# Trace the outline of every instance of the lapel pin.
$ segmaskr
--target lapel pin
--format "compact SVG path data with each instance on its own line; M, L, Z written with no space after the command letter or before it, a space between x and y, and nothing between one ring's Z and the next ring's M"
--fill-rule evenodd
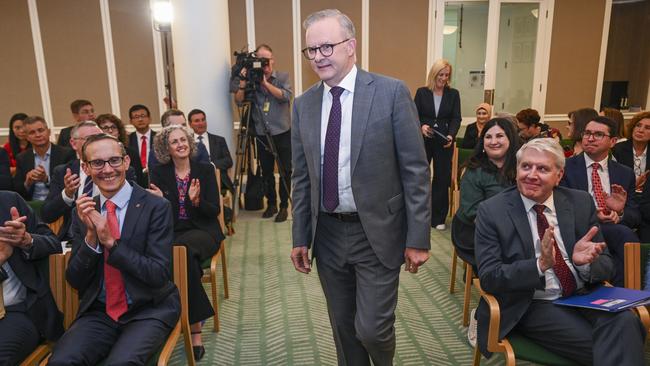
M140 202L139 204L138 202L135 207L138 208L141 206Z

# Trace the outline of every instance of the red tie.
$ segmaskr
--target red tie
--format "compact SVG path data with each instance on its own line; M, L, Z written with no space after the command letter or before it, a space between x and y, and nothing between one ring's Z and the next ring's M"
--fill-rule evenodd
M127 303L123 279L120 271L107 263L108 255L108 250L104 250L104 280L106 295L106 312L114 321L118 321L119 317L126 312L128 308ZM107 214L107 222L111 233L115 240L120 239L120 234L119 225L116 214L116 205L108 199L105 203Z
M605 214L609 214L609 210L606 207L605 199L602 184L599 175L598 171L600 167L600 164L596 162L592 164L592 183L594 195L598 206L598 208L605 209L603 213Z
M568 296L572 294L576 287L576 282L574 277L563 257L556 240L554 240L555 256L555 266L554 264L553 269L560 282L563 296ZM540 240L540 243L544 235L545 230L549 227L548 221L543 212L546 206L537 204L533 208L537 214L537 228Z
M141 140L142 141L141 146L140 154L141 164L143 169L147 167L147 137L142 135Z

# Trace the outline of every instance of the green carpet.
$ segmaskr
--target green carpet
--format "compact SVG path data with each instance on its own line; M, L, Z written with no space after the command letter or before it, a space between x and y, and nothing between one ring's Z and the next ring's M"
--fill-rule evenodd
M258 219L262 212L241 212L236 227L236 234L228 239L228 265L230 280L230 299L223 299L222 280L219 275L221 332L212 333L212 318L205 325L203 339L206 346L206 355L199 365L336 365L336 355L323 294L316 273L305 275L295 272L289 258L291 243L291 220L279 225L270 220ZM466 328L462 327L462 267L458 269L457 291L453 294L448 293L451 249L449 229L441 232L432 230L432 256L416 275L403 272L401 276L396 321L397 344L395 365L471 365L472 351L466 339ZM185 356L180 341L171 359L170 365L185 365ZM504 359L498 354L488 360L483 358L480 365L502 365ZM477 297L474 291L472 307L477 305ZM519 361L517 365L531 365Z

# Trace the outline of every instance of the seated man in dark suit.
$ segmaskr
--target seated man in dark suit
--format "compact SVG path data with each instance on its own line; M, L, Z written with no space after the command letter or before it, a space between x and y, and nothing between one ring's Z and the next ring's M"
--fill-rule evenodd
M74 101L70 104L70 108L73 119L72 125L64 128L60 131L57 141L57 145L70 148L72 147L70 143L71 133L75 125L81 122L88 121L95 121L95 113L93 105L89 100L79 99Z
M113 136L100 134L88 137L82 149L82 168L98 187L100 194L95 199L82 195L77 201L72 230L74 239L71 258L66 273L66 280L79 291L80 303L77 318L55 347L49 365L94 365L104 359L106 365L144 365L164 341L178 320L180 312L179 292L171 281L170 267L172 254L173 223L170 202L126 181L126 173L130 160L122 144Z
M10 161L8 153L4 149L0 149L0 190L12 190L12 179L10 171Z
M597 215L605 241L613 257L616 268L616 273L613 280L614 286L623 286L624 270L624 243L629 242L635 242L639 240L633 230L640 224L641 216L637 203L633 198L635 190L635 178L633 170L614 161L608 157L609 151L616 143L617 123L606 117L597 117L586 124L581 141L583 153L567 159L565 173L560 184L566 187L589 192L597 208Z
M141 164L144 173L148 173L148 168L158 163L154 153L153 142L156 132L150 128L151 119L149 109L145 105L135 104L129 110L130 123L137 129L129 135L129 147L135 151L139 152Z
M226 141L224 137L207 132L207 124L205 112L198 109L193 109L188 115L190 126L195 134L195 138L200 155L202 150L206 150L209 157L209 161L213 163L216 168L220 169L221 173L221 184L222 188L232 190L233 184L228 174L228 169L232 167L233 163Z
M37 116L30 116L23 121L24 129L28 140L31 144L32 148L22 152L16 157L17 167L13 182L13 188L27 200L38 200L42 201L46 199L49 192L50 176L56 166L66 163L75 157L73 150L55 145L50 142L50 131L45 120L41 117Z
M56 304L52 295L45 266L39 266L39 260L47 261L50 254L61 253L61 244L46 225L39 221L24 200L16 192L0 191L0 266L0 320L0 365L17 365L36 348L42 338L52 341L57 340L63 332L63 317Z
M475 247L481 288L497 297L501 312L499 337L503 338L515 329L549 350L584 365L644 365L644 346L645 330L636 316L630 311L615 313L558 306L551 303L555 299L573 294L589 285L608 279L613 269L611 258L599 232L595 205L587 193L558 186L564 171L563 149L553 138L539 138L526 143L517 153L517 187L509 188L480 204L476 221ZM487 304L482 298L477 311L479 348L484 355L491 356L487 349L487 335L490 316Z
M72 160L65 164L57 166L53 172L48 196L41 209L41 217L44 222L51 223L55 221L62 216L64 217L64 222L57 236L62 240L72 240L69 230L71 222L71 213L74 207L75 199L79 197L84 193L88 196L93 197L99 193L97 186L93 183L92 178L86 174L80 167L80 161L81 151L83 144L89 136L103 133L94 121L86 121L78 124L72 129L70 143L77 155L77 159ZM127 180L132 181L136 181L136 176L134 171L130 166L127 172Z

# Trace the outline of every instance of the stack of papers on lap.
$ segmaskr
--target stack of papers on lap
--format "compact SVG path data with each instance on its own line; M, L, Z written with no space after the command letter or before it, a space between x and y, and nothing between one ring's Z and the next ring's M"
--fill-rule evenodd
M585 295L574 295L556 300L553 303L557 305L565 306L586 308L611 312L617 312L629 309L635 307L650 304L650 292L617 287L610 287L602 286L590 293Z

